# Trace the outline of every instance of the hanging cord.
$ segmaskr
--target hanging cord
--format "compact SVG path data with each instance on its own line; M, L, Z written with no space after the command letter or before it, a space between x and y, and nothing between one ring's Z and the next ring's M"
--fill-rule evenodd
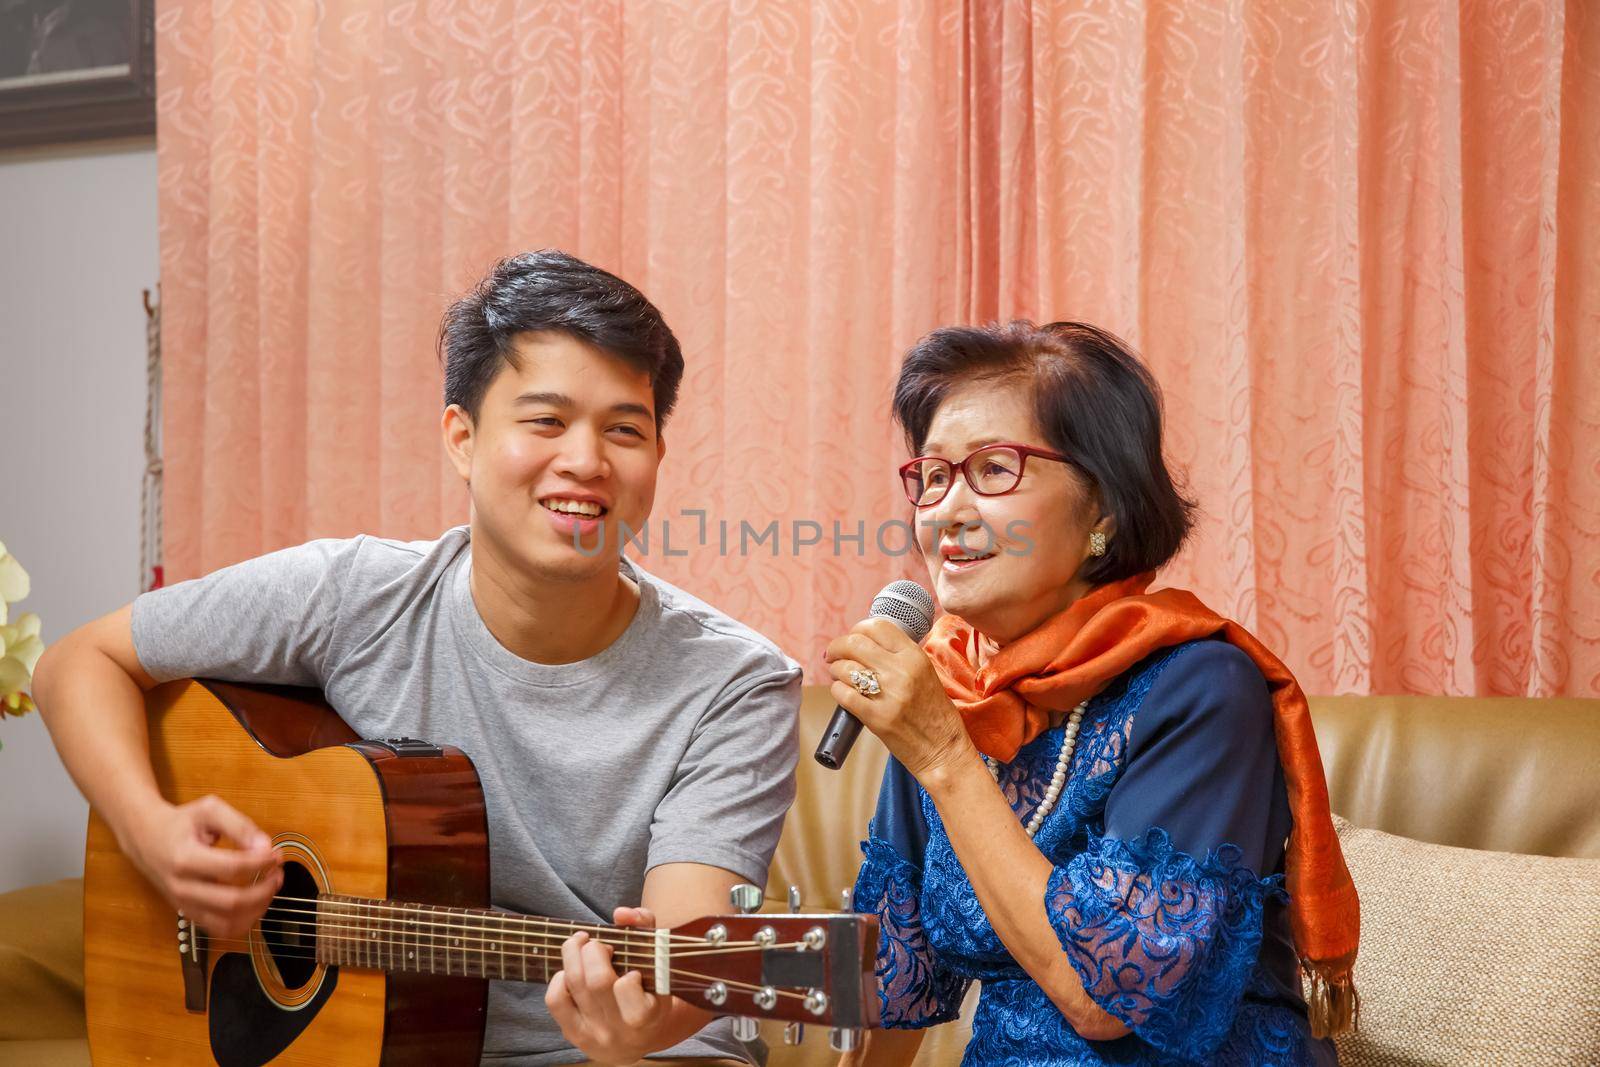
M139 589L143 591L160 587L164 582L162 552L162 466L160 433L161 409L160 326L161 315L159 283L152 301L152 290L143 290L143 304L147 319L147 399L144 427L145 464L141 492L141 531Z

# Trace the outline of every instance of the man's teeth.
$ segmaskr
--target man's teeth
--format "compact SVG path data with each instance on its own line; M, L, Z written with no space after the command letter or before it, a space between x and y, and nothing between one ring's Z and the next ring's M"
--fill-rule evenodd
M598 517L602 512L602 507L598 503L551 499L543 501L543 505L549 509L561 513L582 515L588 517Z

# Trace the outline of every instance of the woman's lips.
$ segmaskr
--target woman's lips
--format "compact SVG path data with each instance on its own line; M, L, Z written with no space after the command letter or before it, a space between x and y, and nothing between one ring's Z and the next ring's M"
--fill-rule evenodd
M946 557L942 560L941 569L946 574L959 574L969 572L994 558L993 553L980 558L966 559L958 559L951 557Z

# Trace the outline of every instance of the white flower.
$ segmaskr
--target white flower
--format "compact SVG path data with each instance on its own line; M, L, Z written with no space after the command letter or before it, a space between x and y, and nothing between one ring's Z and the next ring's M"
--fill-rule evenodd
M7 603L20 601L29 594L31 587L29 576L16 559L10 555L4 544L0 542L0 624L7 623Z
M44 648L39 617L33 613L22 613L14 623L9 623L9 602L19 601L28 595L31 585L28 574L0 543L0 719L7 714L19 715L34 709L30 694L32 672Z

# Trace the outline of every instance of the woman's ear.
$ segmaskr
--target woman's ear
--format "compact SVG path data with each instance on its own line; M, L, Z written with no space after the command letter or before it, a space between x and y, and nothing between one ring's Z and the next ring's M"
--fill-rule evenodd
M1102 510L1101 516L1093 526L1090 531L1104 534L1108 541L1114 538L1117 530L1117 524L1115 516ZM1103 503L1099 507L1103 509Z
M445 449L453 465L464 482L469 484L474 443L474 425L471 417L460 405L452 404L445 409L441 421L441 428Z
M1085 474L1086 486L1086 496L1081 514L1085 517L1093 517L1094 521L1087 532L1104 534L1108 541L1115 536L1117 525L1115 516L1108 508L1104 493L1099 486L1090 481Z

